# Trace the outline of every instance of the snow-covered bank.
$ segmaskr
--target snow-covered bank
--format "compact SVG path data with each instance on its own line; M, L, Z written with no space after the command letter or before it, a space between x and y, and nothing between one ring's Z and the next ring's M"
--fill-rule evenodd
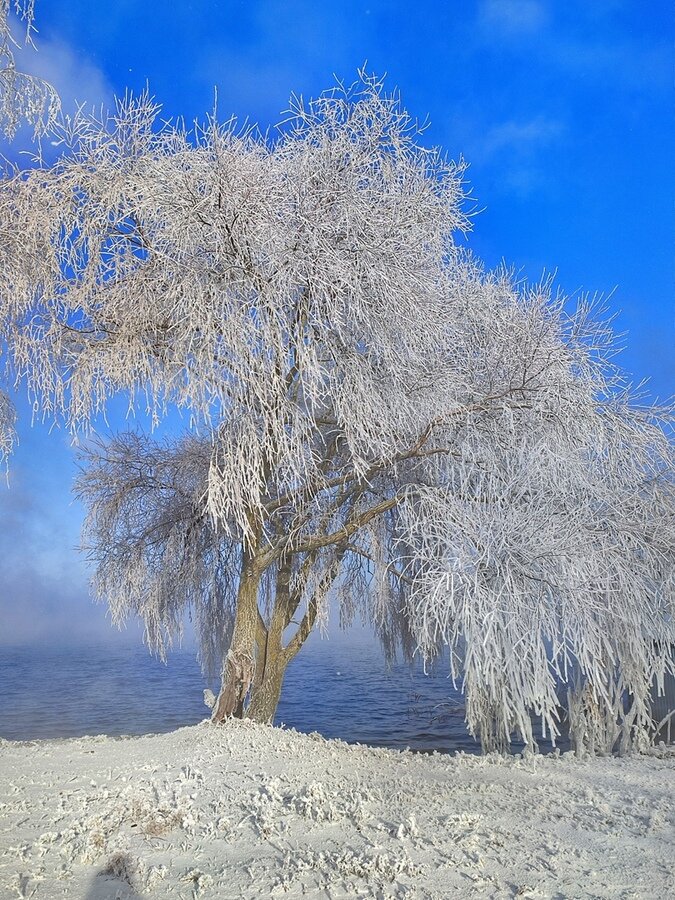
M26 743L0 742L0 897L81 898L88 900L145 896L161 898L366 897L446 898L491 897L584 897L661 898L672 895L675 878L675 755L578 761L569 756L521 759L427 756L361 747L242 722L232 722L218 729L205 724L166 734L124 739L101 737Z

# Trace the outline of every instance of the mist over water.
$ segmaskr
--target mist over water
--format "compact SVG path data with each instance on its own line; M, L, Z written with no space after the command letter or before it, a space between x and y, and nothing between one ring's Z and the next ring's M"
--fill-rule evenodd
M0 737L15 740L70 737L92 734L120 735L165 732L201 721L210 714L203 702L203 689L208 686L191 649L173 651L165 664L150 655L144 646L99 646L55 648L0 648ZM289 666L275 722L306 733L316 731L327 737L400 749L481 752L465 727L463 699L443 672L427 677L419 665L411 669L401 662L388 670L377 649L368 644L314 640ZM542 751L551 747L541 743Z

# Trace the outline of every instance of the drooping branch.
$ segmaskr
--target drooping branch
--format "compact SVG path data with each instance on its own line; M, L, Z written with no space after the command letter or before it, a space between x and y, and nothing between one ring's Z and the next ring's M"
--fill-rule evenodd
M319 609L319 598L325 595L335 580L339 572L341 563L346 551L346 545L336 547L334 557L321 577L315 590L309 599L307 609L295 633L284 650L285 657L288 662L297 654L314 627Z
M16 413L9 397L0 389L0 463L7 462L8 458L13 451L16 440L16 432L15 428L16 418Z
M14 6L25 26L24 44L33 47L32 37L34 17L34 0L0 0L0 126L9 140L14 137L20 124L24 121L33 126L35 137L44 133L53 125L60 110L60 101L57 93L53 86L36 76L23 73L17 70L13 50L20 45L10 31L9 16L11 6Z

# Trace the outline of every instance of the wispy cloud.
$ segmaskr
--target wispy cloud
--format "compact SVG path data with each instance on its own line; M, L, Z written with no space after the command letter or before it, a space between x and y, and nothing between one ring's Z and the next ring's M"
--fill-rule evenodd
M475 16L473 38L476 46L496 51L521 54L525 45L528 57L536 61L543 70L552 69L576 79L580 78L621 90L627 88L653 90L672 86L672 47L667 34L660 40L645 41L621 28L619 14L625 3L621 0L598 0L592 3L570 0L566 4L557 5L541 0L481 0Z
M192 75L210 90L213 83L218 84L219 97L223 102L223 111L230 109L245 110L255 120L278 123L287 107L291 91L313 96L332 85L333 73L349 81L355 79L357 67L370 58L369 49L380 41L373 33L375 27L369 10L356 4L339 5L309 3L305 0L287 0L282 11L274 0L263 0L249 5L245 16L246 24L239 22L243 33L237 38L226 34L197 60Z
M553 143L564 140L566 130L563 121L541 115L530 119L512 119L500 122L483 130L476 128L467 148L467 156L473 163L486 171L499 172L494 188L522 198L537 190L545 188L550 178L550 170L546 163L547 156Z
M487 159L503 152L514 154L519 157L530 157L559 137L564 129L560 121L540 116L528 121L509 120L491 127L486 133L482 141L482 157Z
M672 90L672 49L668 42L646 46L635 40L600 41L591 37L579 38L553 41L541 51L547 53L549 61L574 77L606 84L617 90L631 89L652 91L662 89Z
M80 55L66 43L58 40L45 40L40 38L37 43L37 48L23 47L15 53L17 68L25 72L46 80L54 86L58 92L65 110L72 111L77 103L82 103L90 106L111 105L114 93L103 72L94 63Z
M508 38L519 36L530 36L546 27L549 20L549 12L546 4L537 0L484 0L480 3L478 19L481 30L487 35L495 39Z
M55 88L60 97L63 113L72 115L80 104L89 109L111 108L114 101L114 92L101 69L80 55L65 42L57 40L52 41L39 39L36 48L22 46L15 51L15 61L18 70L47 81ZM35 149L32 125L22 124L11 142L0 133L0 155L16 159L17 155L25 152L32 153ZM46 159L53 152L43 145Z

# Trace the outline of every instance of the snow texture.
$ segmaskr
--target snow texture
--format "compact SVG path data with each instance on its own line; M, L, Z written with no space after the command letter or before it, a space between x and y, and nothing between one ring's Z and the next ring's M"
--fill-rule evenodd
M452 898L663 898L671 895L675 877L675 797L673 793L675 754L663 747L644 756L578 760L571 754L521 757L424 755L358 746L241 721L231 721L219 728L205 723L168 734L116 739L103 736L44 742L0 742L0 897L5 898L188 898L229 900L265 897L448 899Z

